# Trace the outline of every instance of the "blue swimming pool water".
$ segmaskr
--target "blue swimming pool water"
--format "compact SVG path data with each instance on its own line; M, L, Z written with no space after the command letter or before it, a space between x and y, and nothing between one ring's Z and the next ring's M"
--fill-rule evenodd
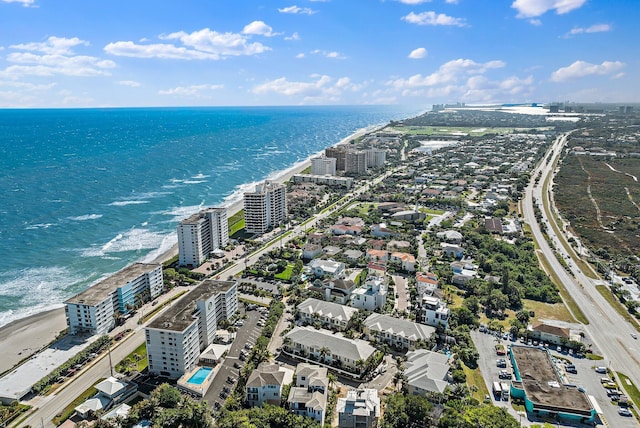
M202 367L188 379L187 383L198 385L201 385L212 371L214 369L206 367Z

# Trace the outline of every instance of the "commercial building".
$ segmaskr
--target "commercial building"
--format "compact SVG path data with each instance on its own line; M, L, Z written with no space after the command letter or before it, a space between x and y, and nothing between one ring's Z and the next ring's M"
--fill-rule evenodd
M381 404L377 389L350 389L345 398L338 398L336 409L338 413L339 419L338 428L373 428L377 427L380 414Z
M274 227L284 223L287 216L286 187L283 185L269 181L265 181L264 183L256 185L254 192L248 192L244 194L244 204L245 230L250 233L254 233L261 234Z
M224 208L209 208L199 212L180 222L177 227L179 254L179 262L181 266L198 267L210 256L213 251L223 248L229 243L227 210Z
M195 368L201 352L214 341L218 323L222 320L231 318L238 308L237 282L233 281L225 281L205 280L152 322L145 328L147 353L149 365L148 369L150 373L176 378Z
M524 400L524 405L527 412L532 414L539 418L554 417L574 423L578 422L584 424L593 423L596 417L596 412L585 392L574 385L564 385L548 351L535 347L511 345L509 353L516 380L511 382L510 393L512 397Z
M333 158L322 155L322 156L311 158L311 174L321 176L328 175L332 176L336 175L336 158Z
M135 263L88 288L65 302L65 312L70 334L105 334L115 327L116 314L127 314L137 305L155 298L162 293L163 287L162 265L156 264Z

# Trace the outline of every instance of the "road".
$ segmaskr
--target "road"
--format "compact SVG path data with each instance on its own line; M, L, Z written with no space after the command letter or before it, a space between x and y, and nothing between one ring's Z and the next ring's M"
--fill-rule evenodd
M525 220L529 225L542 253L547 260L549 265L590 322L584 329L604 355L603 365L608 366L614 370L622 372L631 378L635 385L640 385L640 344L631 338L631 333L635 332L634 328L615 311L604 299L596 289L595 285L600 282L586 276L572 258L573 254L567 254L569 264L574 276L570 275L556 258L552 249L544 237L534 215L534 202L540 205L544 222L548 224L549 219L546 210L542 208L542 192L547 190L543 188L547 177L552 174L554 164L566 142L568 134L564 134L556 139L551 149L553 158L548 162L542 162L533 172L531 181L526 189L523 204L523 212ZM561 237L556 236L552 229L548 227L550 237L557 248L562 249L560 241ZM536 185L535 178L539 171L541 175Z

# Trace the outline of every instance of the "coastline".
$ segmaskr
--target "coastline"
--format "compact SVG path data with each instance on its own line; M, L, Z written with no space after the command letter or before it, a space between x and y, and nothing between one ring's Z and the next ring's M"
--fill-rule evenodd
M63 306L30 314L12 321L0 328L0 373L10 369L28 356L33 354L53 341L61 331L66 328L66 318ZM292 176L301 172L311 165L311 159L324 151L310 155L307 159L296 163L287 169L274 172L264 179L280 183L290 180ZM388 125L374 125L359 129L340 141L327 147L347 144L352 140L387 126ZM177 242L168 249L152 259L151 263L161 263L178 255L178 247ZM234 198L222 204L228 211L229 217L243 209L243 199Z

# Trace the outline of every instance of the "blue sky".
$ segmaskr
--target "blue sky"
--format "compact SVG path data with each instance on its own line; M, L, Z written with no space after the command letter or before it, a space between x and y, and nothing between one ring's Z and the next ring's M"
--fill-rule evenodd
M294 0L0 0L0 107L57 107L231 105L367 104L400 104L423 105L446 102L480 103L573 101L624 102L640 101L640 31L636 21L640 15L640 0Z

